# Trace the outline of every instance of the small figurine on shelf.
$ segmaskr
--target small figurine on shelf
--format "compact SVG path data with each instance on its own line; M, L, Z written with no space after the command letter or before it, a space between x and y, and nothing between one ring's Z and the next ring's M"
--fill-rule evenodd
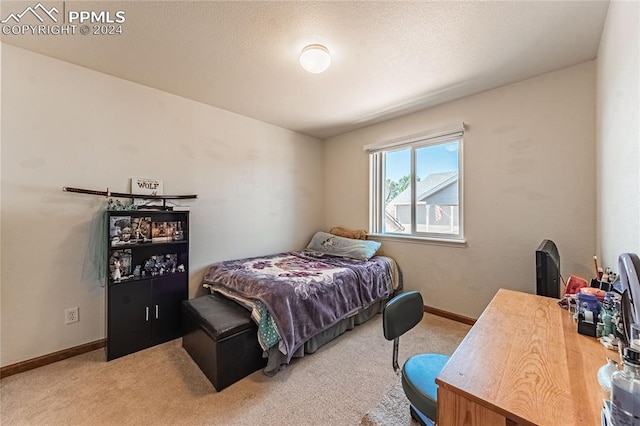
M177 256L174 254L167 254L165 257L164 263L164 267L165 267L167 273L175 273L176 271Z
M112 279L115 281L120 281L121 277L121 265L120 260L116 258L113 265Z
M150 274L151 276L155 276L156 258L156 256L152 256L152 257L146 260L145 263L144 270Z
M141 265L136 265L133 275L137 278L141 276Z
M607 292L603 301L601 304L601 318L604 325L603 330L603 335L606 336L613 334L615 329L614 320L616 301L619 296L613 292Z

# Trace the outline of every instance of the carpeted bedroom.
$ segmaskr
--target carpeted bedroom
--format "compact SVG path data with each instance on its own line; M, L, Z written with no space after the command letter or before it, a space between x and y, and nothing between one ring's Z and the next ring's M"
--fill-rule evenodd
M421 414L442 426L535 424L592 425L613 410L612 361L622 367L633 323L640 323L640 303L633 303L632 286L640 294L640 108L640 1L598 0L558 1L425 1L18 0L0 2L0 422L2 426L219 425L417 426ZM595 287L589 305L567 290L579 283ZM628 285L615 297L605 275Z
M106 363L104 348L43 367L2 379L2 423L8 425L150 424L289 425L410 425L409 404L402 392L398 393L399 378L392 369L392 343L383 337L381 314L371 320L343 334L319 349L316 353L296 359L273 377L268 377L261 371L257 371L218 393L182 347L179 339ZM400 348L401 361L414 354L426 351L452 354L471 326L426 313L421 323L402 337Z

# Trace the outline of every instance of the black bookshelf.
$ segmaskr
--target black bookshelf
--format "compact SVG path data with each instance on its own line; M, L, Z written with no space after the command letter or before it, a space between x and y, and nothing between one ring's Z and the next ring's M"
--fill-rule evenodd
M189 211L149 210L126 210L106 211L107 241L107 361L177 338L181 336L181 302L188 298L189 251Z

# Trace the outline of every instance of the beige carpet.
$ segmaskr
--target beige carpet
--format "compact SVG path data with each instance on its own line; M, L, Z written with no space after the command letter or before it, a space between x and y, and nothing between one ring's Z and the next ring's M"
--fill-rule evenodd
M270 379L259 371L218 393L182 348L180 339L106 363L104 350L98 350L0 380L0 417L2 425L197 425L360 425L380 405L398 379L391 366L392 343L385 340L382 334L381 315L365 324L357 327L322 348L316 353L297 360ZM414 353L429 352L452 353L468 331L469 326L426 314L423 321L400 340L400 363ZM404 409L397 414L390 413L391 418L409 415Z
M409 411L409 402L404 393L400 379L399 379L387 389L376 406L365 415L361 422L361 426L418 426L419 424L411 418Z

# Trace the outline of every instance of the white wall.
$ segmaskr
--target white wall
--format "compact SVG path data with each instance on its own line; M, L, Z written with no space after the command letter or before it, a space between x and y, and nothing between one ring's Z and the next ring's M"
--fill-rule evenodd
M535 249L544 238L553 239L560 249L563 277L575 274L586 277L590 274L595 245L595 63L586 63L486 92L325 140L325 229L333 226L368 227L368 155L361 149L365 145L462 122L470 126L464 137L464 212L467 247L383 241L383 252L396 258L404 274L406 288L421 291L427 305L466 316L477 317L500 287L535 293Z
M2 276L1 272L2 258L2 244L0 244L0 310L2 305ZM0 177L2 176L2 121L0 118ZM2 200L2 186L0 180L0 242L2 239L2 216L1 212ZM0 66L0 117L2 113L2 95L1 97L2 89L2 66ZM0 353L3 339L2 334L2 316L0 311ZM2 56L3 47L3 43L0 43L0 61ZM1 352L0 355L0 366L2 365L1 362Z
M190 294L195 295L206 266L215 261L303 248L322 223L323 187L322 142L278 127L10 46L2 45L2 131L1 184L2 200L1 223L2 280L1 319L1 362L3 366L100 339L105 337L105 291L89 273L88 246L91 217L106 204L100 197L62 192L62 186L129 192L129 177L162 178L166 194L198 194L191 206ZM80 323L66 325L62 322L65 308L80 307Z
M640 83L640 67L639 63L640 49L640 2L611 1L598 53L597 82L597 143L598 199L597 203L598 219L598 250L605 264L618 271L618 255L627 252L640 254Z

